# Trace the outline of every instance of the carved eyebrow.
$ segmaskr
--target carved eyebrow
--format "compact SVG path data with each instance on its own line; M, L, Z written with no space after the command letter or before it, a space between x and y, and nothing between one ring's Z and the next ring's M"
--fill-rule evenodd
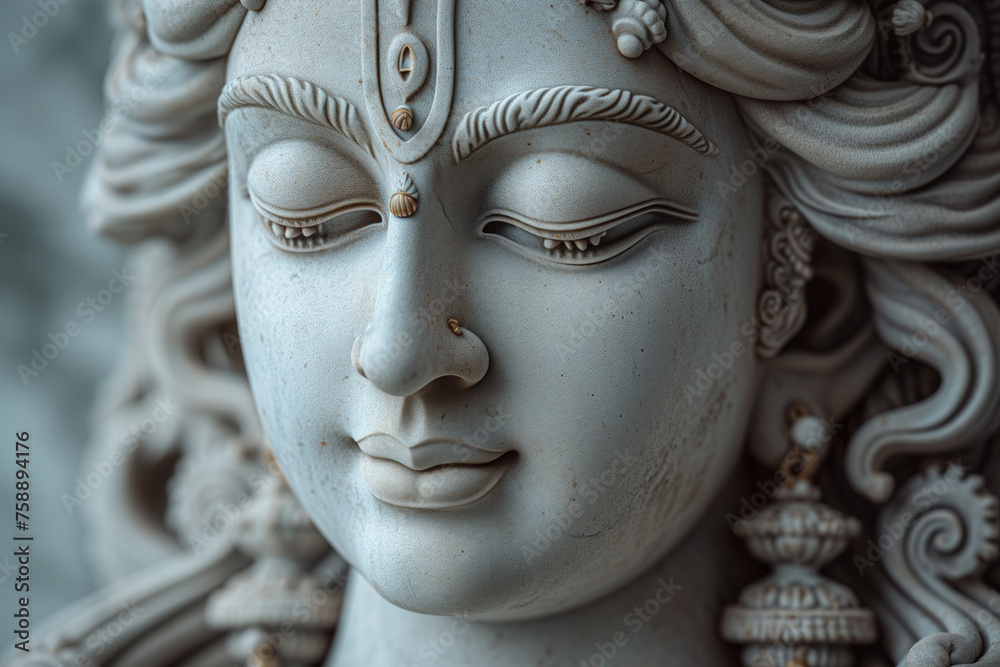
M705 155L716 155L718 148L675 109L651 97L635 94L628 91L578 86L558 86L513 94L504 99L468 112L462 119L455 133L452 147L456 163L491 141L504 135L526 130L577 121L593 120L626 123L675 138Z
M302 120L329 128L349 138L374 157L374 152L366 129L356 108L348 101L327 92L313 83L292 77L282 77L275 75L256 75L232 80L223 89L218 102L218 112L219 126L223 127L227 116L232 112L241 108L252 107L271 109Z

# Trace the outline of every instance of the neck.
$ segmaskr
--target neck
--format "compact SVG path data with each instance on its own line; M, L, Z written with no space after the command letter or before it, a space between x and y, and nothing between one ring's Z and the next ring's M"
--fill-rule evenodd
M352 571L334 647L326 667L351 667L362 664L408 667L495 667L515 665L558 665L567 667L656 666L703 664L739 664L737 648L723 643L718 634L718 617L723 606L734 601L742 584L749 580L744 566L752 560L723 518L739 503L726 495L676 551L618 591L589 605L550 617L515 623L483 622L468 618L424 615L404 610L384 600L360 575Z

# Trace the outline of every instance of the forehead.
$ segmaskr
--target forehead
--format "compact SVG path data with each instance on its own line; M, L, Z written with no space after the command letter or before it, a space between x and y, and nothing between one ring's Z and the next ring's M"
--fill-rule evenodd
M449 0L454 3L454 89L450 121L466 111L527 90L553 86L576 85L625 90L657 98L707 130L712 124L710 110L722 93L682 73L654 48L633 61L618 54L607 17L572 0L525 1L483 0ZM400 13L409 12L410 28L427 48L431 61L426 83L409 100L415 104L429 106L433 97L438 51L438 0L345 0L317 3L311 0L268 0L262 12L249 14L230 54L228 78L262 74L278 74L308 80L364 109L365 101L362 61L366 40L374 40L380 61L383 92L388 86L386 68L390 66L393 39L400 31ZM378 7L379 35L365 18L364 4Z

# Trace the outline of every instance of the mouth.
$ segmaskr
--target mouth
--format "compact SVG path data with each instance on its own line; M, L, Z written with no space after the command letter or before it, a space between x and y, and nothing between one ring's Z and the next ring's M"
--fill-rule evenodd
M393 506L414 509L436 510L458 507L478 501L492 491L510 468L517 456L515 451L495 452L481 449L457 440L431 440L409 448L386 434L377 434L360 439L358 443L362 451L361 469L363 481L372 495L379 500Z

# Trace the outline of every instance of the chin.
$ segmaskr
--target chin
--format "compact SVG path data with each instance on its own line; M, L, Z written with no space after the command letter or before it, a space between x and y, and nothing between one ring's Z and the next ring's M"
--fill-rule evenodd
M410 517L392 527L371 525L367 540L353 545L356 557L351 563L385 600L408 611L429 615L467 617L496 622L524 621L558 614L593 602L633 579L664 556L676 539L667 544L661 539L656 543L638 543L628 558L622 559L620 535L606 535L584 541L562 537L526 565L523 545L542 525L523 525L514 536L496 529L484 535L484 524L498 526L502 521L476 522L474 526L461 521L430 528L427 515ZM458 518L439 513L436 518ZM678 537L682 531L669 531Z
M616 576L602 578L594 574L593 563L579 567L567 563L565 551L555 550L543 556L535 567L525 570L516 546L511 545L499 552L477 555L474 563L427 559L409 561L401 568L395 554L385 555L380 562L359 568L360 573L385 600L401 608L417 613L441 616L468 617L483 621L508 622L525 621L555 615L590 603L606 595L641 573L660 558L659 553L625 563Z
M380 576L380 572L362 573L377 592L386 600L396 606L412 612L431 615L483 618L496 613L503 608L504 603L502 590L490 590L489 583L492 578L488 573L472 573L460 569L448 570L432 563L419 563L412 574L401 578L393 574Z

